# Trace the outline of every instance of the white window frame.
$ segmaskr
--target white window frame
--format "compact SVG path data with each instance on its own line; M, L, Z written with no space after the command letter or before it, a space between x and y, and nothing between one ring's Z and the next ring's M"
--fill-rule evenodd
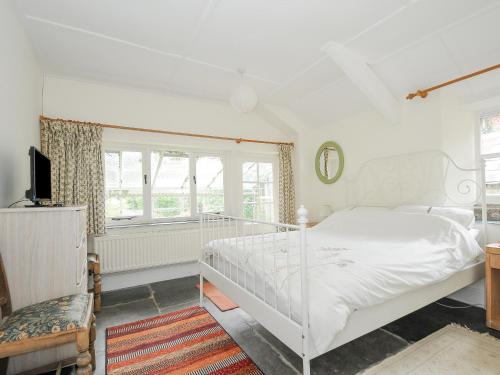
M486 112L480 112L477 120L476 133L476 156L479 164L483 169L485 166L484 162L489 159L500 158L500 153L495 153L483 154L481 149L482 139L481 129L484 118L493 116L500 115L500 107ZM500 204L500 194L487 194L485 189L486 202L489 204ZM486 175L485 171L483 175Z
M278 169L278 158L277 153L267 154L254 154L247 153L240 155L237 159L238 175L237 181L238 181L236 197L238 197L237 204L237 215L243 218L243 188L242 167L245 162L264 162L272 164L273 172L273 221L278 224L279 220L279 208L278 185L278 180L279 176Z
M149 184L144 184L144 175L148 175L148 181L150 175L145 157L147 153L145 145L131 144L124 144L112 143L103 145L103 152L102 160L105 161L105 157L106 152L122 152L126 151L137 152L142 152L142 172L143 176L142 180L143 196L143 213L141 216L137 216L130 218L115 218L107 217L105 218L106 226L117 226L143 223L147 221L148 205L150 211L150 202L146 201L147 193L146 189L149 187ZM104 161L103 165L105 177L105 163Z
M227 161L229 160L227 153L223 152L186 147L174 146L162 144L142 144L123 142L104 142L103 147L103 161L107 151L138 151L142 152L142 170L147 179L146 184L143 177L143 215L132 218L114 218L106 217L106 227L115 227L146 224L186 222L194 221L198 220L198 212L196 187L193 181L196 174L196 158L202 156L213 156L221 158L223 167L224 207L223 215L230 212L231 202L229 194L229 181L228 176L230 173ZM176 151L185 153L189 155L190 165L190 183L191 205L191 216L170 218L152 218L151 181L151 153L154 151Z

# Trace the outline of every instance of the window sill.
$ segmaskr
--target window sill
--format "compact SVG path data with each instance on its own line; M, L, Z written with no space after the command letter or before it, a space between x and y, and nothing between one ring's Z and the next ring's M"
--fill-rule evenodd
M153 227L160 227L167 226L165 227L171 226L191 224L195 224L199 223L199 219L187 219L189 220L184 220L164 222L148 222L136 223L118 224L106 225L106 230L123 229L132 228Z

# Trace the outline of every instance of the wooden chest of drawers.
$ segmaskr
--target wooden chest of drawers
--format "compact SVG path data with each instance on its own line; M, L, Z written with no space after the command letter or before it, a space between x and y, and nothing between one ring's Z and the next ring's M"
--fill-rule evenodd
M486 316L486 323L488 327L498 330L500 330L500 244L489 244L486 249L485 275L486 289L486 305L487 309Z
M28 305L63 296L87 292L87 223L85 207L40 207L31 208L0 209L0 252L4 262L10 290L13 311ZM75 345L70 345L14 357L9 360L9 374L19 372L75 356Z

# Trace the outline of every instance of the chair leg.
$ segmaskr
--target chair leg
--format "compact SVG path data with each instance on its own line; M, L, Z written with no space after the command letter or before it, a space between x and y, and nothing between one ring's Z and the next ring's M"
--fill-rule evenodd
M8 367L9 357L5 357L7 358L1 358L0 361L0 374L6 374L7 372Z
M93 277L94 287L94 311L96 312L100 312L101 310L101 274L94 271Z
M92 375L92 365L91 367L92 358L89 352L89 333L90 329L79 331L77 333L77 348L78 352L77 363L77 375Z
M96 318L94 314L92 314L91 326L90 329L89 348L90 354L92 359L91 360L92 367L95 371L96 366L95 347L94 342L95 344L96 336L96 326L95 321L96 323Z

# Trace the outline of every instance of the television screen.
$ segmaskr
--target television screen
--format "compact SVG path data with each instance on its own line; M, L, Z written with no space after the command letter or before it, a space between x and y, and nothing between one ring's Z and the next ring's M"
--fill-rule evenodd
M34 147L32 146L29 151L30 159L31 189L26 192L26 197L34 202L37 202L44 199L51 199L51 163L49 159Z
M34 159L35 167L35 186L36 198L41 199L51 199L51 164L49 159L42 154L42 153L35 149L35 161Z

